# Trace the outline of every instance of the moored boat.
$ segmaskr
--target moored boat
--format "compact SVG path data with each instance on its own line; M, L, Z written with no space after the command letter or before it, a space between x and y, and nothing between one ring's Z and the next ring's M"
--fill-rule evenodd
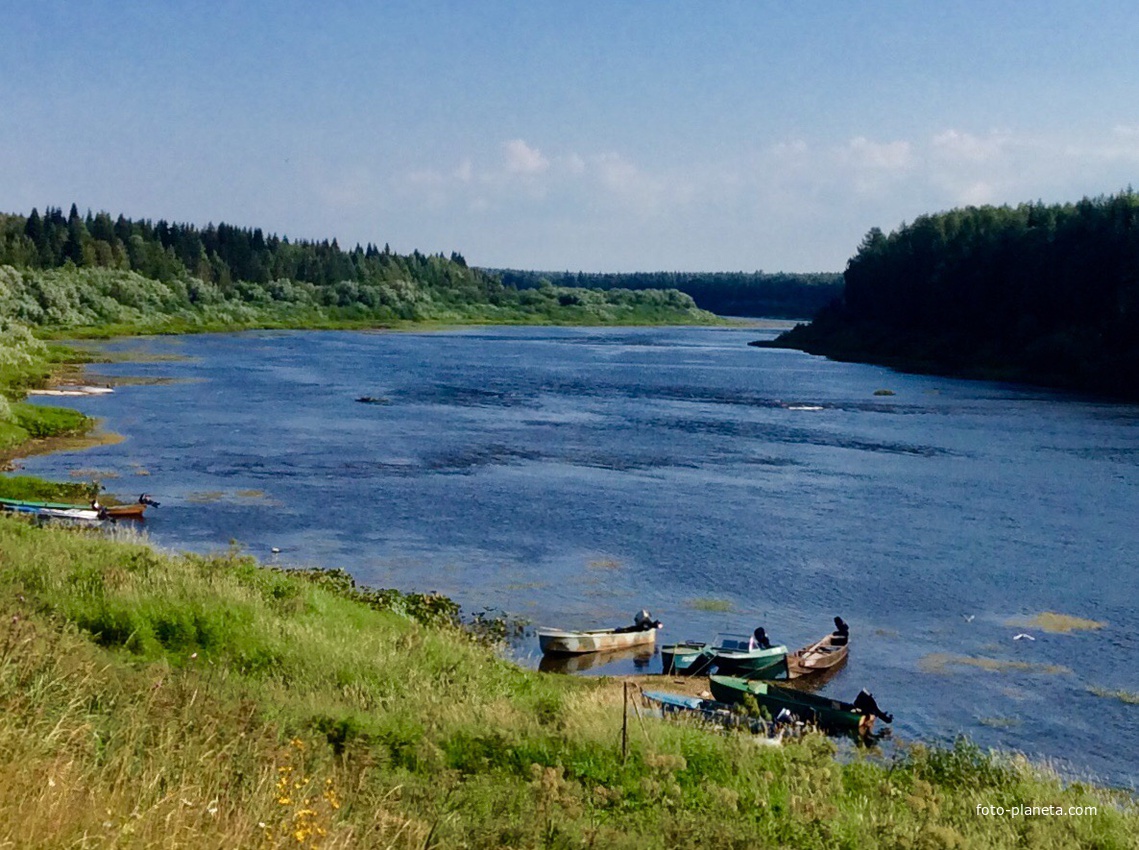
M849 642L836 644L836 635L832 633L792 653L787 656L788 679L793 679L826 672L835 668L847 659L849 648Z
M663 647L661 651L664 673L678 675L700 675L714 669L717 673L725 675L738 675L750 678L774 678L782 676L786 673L787 648L782 645L760 647L752 636L726 633L717 636L712 645L690 641Z
M661 621L653 619L647 610L642 610L634 617L634 625L610 629L577 631L549 628L538 628L537 633L542 654L571 655L640 647L655 647L656 632L662 627Z
M725 634L719 637L713 650L712 663L718 675L735 676L751 679L770 679L784 676L787 672L787 646L777 645L764 647L757 644L752 636Z
M759 718L752 718L733 710L730 704L688 695L653 691L642 691L642 696L646 703L659 709L663 716L688 716L702 721L732 729L746 729L752 733L766 735L770 728L766 722Z
M83 522L102 522L106 517L99 511L91 509L84 509L66 505L54 506L46 503L41 505L21 504L10 501L0 502L0 509L7 512L33 516L38 518L64 520Z
M147 506L158 506L146 493L140 495L138 502L122 505L101 505L95 500L89 508L77 504L13 499L0 497L0 509L18 512L35 513L45 516L52 516L51 512L63 511L68 512L83 511L96 513L96 519L142 519ZM66 518L77 518L70 516Z
M710 665L712 656L711 649L708 644L701 642L685 641L680 643L668 645L661 647L661 655L664 675L695 675L705 671Z
M711 693L718 702L737 703L749 695L774 718L784 711L803 722L813 724L826 731L843 733L850 732L865 735L872 731L876 717L892 723L892 716L879 708L869 692L862 690L852 704L779 686L770 682L715 675L710 678Z
M615 650L655 644L656 629L633 631L622 631L615 629L580 631L572 631L549 628L539 628L537 633L542 654L576 654Z

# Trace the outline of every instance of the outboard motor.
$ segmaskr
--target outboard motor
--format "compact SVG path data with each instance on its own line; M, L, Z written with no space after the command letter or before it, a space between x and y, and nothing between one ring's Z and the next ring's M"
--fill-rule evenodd
M634 616L634 630L642 631L646 631L654 629L660 629L663 625L661 621L653 619L647 609L643 609Z
M150 498L148 494L144 493L139 496L138 502L142 504L154 507L158 507L159 503Z
M881 710L873 696L869 691L862 689L853 702L854 708L866 716L875 716L880 718L886 723L892 723L893 718L892 714Z

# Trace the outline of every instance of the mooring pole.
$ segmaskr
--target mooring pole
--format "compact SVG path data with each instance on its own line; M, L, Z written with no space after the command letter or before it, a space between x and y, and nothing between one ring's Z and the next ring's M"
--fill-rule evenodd
M627 756L627 726L628 704L628 682L623 682L623 711L622 734L622 762L625 763Z

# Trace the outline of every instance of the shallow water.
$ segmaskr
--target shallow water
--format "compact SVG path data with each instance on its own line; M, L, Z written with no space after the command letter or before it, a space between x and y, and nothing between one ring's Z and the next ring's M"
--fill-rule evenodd
M775 331L748 329L557 329L509 328L430 333L274 332L126 340L108 347L188 358L97 367L100 373L178 380L124 385L112 396L67 400L128 437L120 444L27 460L29 473L100 478L109 491L128 499L145 490L163 503L146 523L158 545L201 551L223 550L232 540L271 563L346 567L364 583L448 593L470 611L489 608L568 629L620 625L643 606L666 623L661 640L710 639L717 630L750 631L760 623L778 641L797 647L828 631L836 613L852 624L852 658L823 691L848 700L865 686L896 716L894 736L950 742L957 734L1053 760L1063 772L1136 786L1139 739L1131 732L1139 707L1088 690L1136 692L1139 408L1024 387L899 374L874 366L836 363L797 352L748 348L745 342ZM1061 635L1021 625L1047 610L1106 624ZM624 656L583 674L640 672L643 660ZM521 663L537 666L536 639L514 647Z

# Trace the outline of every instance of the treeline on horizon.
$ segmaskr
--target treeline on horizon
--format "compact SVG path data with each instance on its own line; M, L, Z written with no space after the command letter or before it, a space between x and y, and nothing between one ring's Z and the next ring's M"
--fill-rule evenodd
M846 267L844 297L820 312L813 323L783 334L774 344L842 359L867 360L914 369L964 375L1019 380L1139 400L1139 196L1129 188L1123 192L1067 204L969 207L920 217L886 236L879 228L871 229Z
M688 297L677 292L588 292L551 288L522 292L483 271L469 267L461 253L401 255L372 244L344 250L335 241L297 241L223 223L204 227L79 211L74 203L66 216L60 207L27 214L0 214L0 316L33 325L67 327L149 323L172 316L190 325L236 325L274 322L297 325L325 321L394 321L453 320L598 322L679 320L708 321Z
M606 290L621 288L634 289L675 289L692 297L698 307L723 316L766 317L796 319L813 317L819 310L841 295L844 282L841 273L689 272L667 272L605 273L534 271L506 269L486 269L508 285L521 290L539 287L545 284Z

